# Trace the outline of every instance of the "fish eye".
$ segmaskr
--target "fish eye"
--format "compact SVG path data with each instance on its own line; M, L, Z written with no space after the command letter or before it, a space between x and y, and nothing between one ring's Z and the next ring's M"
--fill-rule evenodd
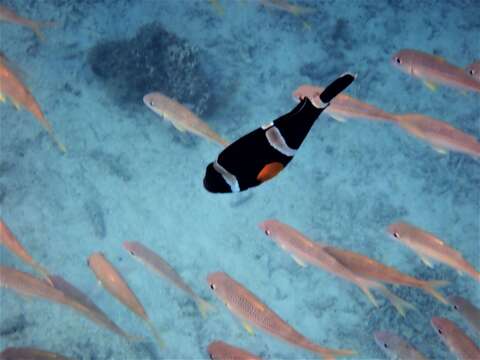
M134 252L130 250L129 253L133 256L135 256L135 253Z
M266 234L264 235L270 236L271 232L270 230L266 229L265 229L264 233Z
M212 354L210 352L209 357L211 360L215 360Z
M384 343L384 348L388 348L388 344Z
M401 59L399 57L395 57L395 61L397 64L401 64Z
M469 74L473 76L474 75L474 71L475 70L471 69L469 70Z
M398 232L394 232L393 235L395 238L399 238L399 233Z
M215 286L212 282L210 285L210 288L213 290L215 290Z
M153 100L150 100L149 103L149 105L153 107L154 105L154 104Z
M443 334L442 330L440 328L438 329L437 330L439 334Z
M458 306L456 305L455 305L452 307L456 310L458 310Z

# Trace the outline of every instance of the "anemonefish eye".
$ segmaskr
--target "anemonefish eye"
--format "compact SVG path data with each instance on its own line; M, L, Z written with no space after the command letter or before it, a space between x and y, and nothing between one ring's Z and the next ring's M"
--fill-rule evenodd
M394 232L393 235L395 238L399 238L399 233L398 232Z
M210 284L210 288L213 290L215 290L215 286L212 282L212 284Z

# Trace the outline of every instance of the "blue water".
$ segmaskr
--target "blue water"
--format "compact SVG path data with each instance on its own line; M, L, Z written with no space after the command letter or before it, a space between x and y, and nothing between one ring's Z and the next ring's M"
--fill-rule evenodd
M201 92L213 102L201 117L227 139L235 139L293 109L292 91L302 83L325 85L346 70L358 73L358 78L346 93L391 112L416 112L443 120L480 139L480 95L442 87L436 93L389 65L392 53L403 48L415 48L440 55L462 67L480 57L480 3L476 0L438 1L295 1L316 8L315 13L300 17L260 5L258 1L219 0L223 14L205 0L84 0L5 0L0 3L28 18L55 21L58 26L44 30L46 41L40 43L28 29L0 22L0 47L18 69L68 150L63 156L28 111L16 111L12 104L1 104L0 215L36 260L82 289L124 330L150 339L133 345L65 307L42 300L24 298L7 289L0 289L0 346L34 346L78 359L207 359L206 347L218 338L268 359L315 359L315 355L282 342L260 331L251 337L209 289L205 277L212 271L226 271L308 338L327 347L358 350L358 359L385 358L374 342L372 333L379 329L395 331L431 359L453 359L429 323L432 316L447 316L479 342L458 314L416 289L397 288L393 291L419 308L403 318L377 293L381 308L375 309L356 286L314 267L301 268L257 228L258 223L271 217L290 224L314 240L357 251L419 278L448 280L452 283L441 291L445 294L459 294L480 305L479 284L441 264L429 270L414 253L387 237L384 228L399 218L432 232L462 253L476 268L480 268L480 163L463 154L440 155L424 143L387 124L353 120L341 124L322 114L289 167L273 180L244 194L218 195L207 193L201 185L205 167L221 151L217 145L180 132L142 105L124 102L92 70L88 55L98 42L131 39L144 24L156 22L195 49L209 85ZM95 251L101 251L120 270L165 338L167 348L159 351L143 322L98 285L85 260ZM197 292L218 310L203 321L192 300L133 260L120 244L125 240L141 241L162 255ZM31 269L1 247L1 264L31 273ZM125 93L135 90L135 74L129 73L133 81ZM192 70L179 66L177 74ZM115 76L125 76L127 66ZM185 87L198 85L187 79ZM166 55L158 51L158 62Z

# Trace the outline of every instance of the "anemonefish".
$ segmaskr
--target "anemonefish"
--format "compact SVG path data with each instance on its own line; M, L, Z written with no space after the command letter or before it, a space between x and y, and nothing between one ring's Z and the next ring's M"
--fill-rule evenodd
M333 98L347 88L356 79L353 75L346 73L335 80L320 93L315 105L306 97L290 112L263 126L243 136L228 146L221 152L216 160L208 165L203 182L206 190L213 193L224 193L239 192L258 185L274 177L285 168L292 159L299 148L316 120Z

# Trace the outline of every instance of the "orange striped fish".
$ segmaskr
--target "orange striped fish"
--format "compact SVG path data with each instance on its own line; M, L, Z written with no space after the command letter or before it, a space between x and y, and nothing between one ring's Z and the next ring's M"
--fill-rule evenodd
M476 158L480 157L480 143L476 138L457 129L445 122L426 116L418 114L405 114L401 115L396 115L397 125L416 137L428 143L439 153L444 154L450 151L457 152L472 156Z
M377 281L362 277L359 273L355 272L347 267L326 251L326 245L314 242L289 225L280 222L276 220L267 220L258 225L269 238L270 238L283 250L290 254L295 261L301 266L308 264L321 268L354 284L362 290L374 306L378 307L376 300L370 290L377 289L383 293L395 307L400 314L404 316L407 308L414 309L414 306L403 300L387 289L384 285Z
M124 241L123 246L130 254L155 272L169 281L192 298L195 302L202 316L205 317L208 311L212 309L211 305L200 297L193 291L170 265L156 253L139 242Z
M474 341L469 338L455 323L445 318L439 317L432 317L431 322L432 326L445 344L454 355L460 360L476 360L480 359L480 350L477 346Z
M324 250L334 257L352 272L364 278L391 284L400 285L419 288L431 295L444 304L448 304L448 301L434 288L448 285L448 281L437 280L431 281L426 281L415 278L400 272L394 268L385 265L361 254L331 246L325 246Z
M351 356L357 354L351 350L336 350L323 347L312 342L296 330L263 303L252 293L242 285L223 272L216 272L208 275L207 281L210 287L214 292L225 304L232 313L241 319L245 328L249 333L253 333L252 325L295 346L300 347L318 354L324 358L329 360L342 356Z
M449 302L456 311L460 313L465 320L472 326L472 328L476 330L479 335L480 333L480 309L471 303L466 299L460 296L452 296L448 298Z
M59 142L54 133L52 125L50 123L44 115L38 103L30 92L13 70L9 68L6 58L0 55L0 102L5 102L7 96L17 109L24 108L33 114L34 116L49 134L56 145L57 145L61 152L66 152L65 146L60 142Z
M423 263L429 267L433 267L431 259L445 264L453 268L462 273L466 273L476 280L480 282L480 273L469 263L463 258L462 254L448 246L447 244L434 235L428 232L409 224L403 222L399 222L390 225L387 231L392 237L411 249L420 257Z
M348 95L341 93L336 96L330 103L328 107L323 111L339 122L344 122L348 119L362 119L378 121L396 121L395 116L367 103L358 100ZM304 84L297 88L292 94L295 99L301 100L307 97L311 100L318 98L325 88L312 85Z
M480 81L480 60L468 65L466 69L468 74L475 79L475 80Z
M230 143L223 139L215 132L203 121L187 108L178 102L158 92L153 92L144 96L143 100L145 105L154 112L172 123L175 128L181 132L187 131L191 133L217 143L224 147Z
M436 90L436 85L441 84L469 91L480 92L480 82L475 80L466 73L464 69L451 64L446 61L441 57L420 51L411 49L403 49L392 56L392 64L406 73L414 77L422 79L429 89Z
M211 360L260 360L262 359L240 348L233 346L222 341L212 341L209 345L207 350L209 354Z
M86 296L82 295L83 299L79 296L80 292L78 289L73 290L73 286L65 285L66 281L58 277L51 276L50 280L54 286L52 286L46 282L36 278L29 274L11 268L5 267L0 265L0 287L8 288L26 296L43 298L57 303L65 305L81 313L93 321L130 340L134 338L121 330L111 321L97 308L86 301Z
M33 348L8 347L0 353L0 360L70 360L62 355L55 353Z
M165 344L160 335L149 318L143 306L128 285L121 275L110 262L106 259L102 253L97 252L91 255L88 259L87 263L94 273L104 288L139 317L146 322L161 349L165 346Z
M34 268L39 274L49 281L49 274L47 270L42 266L35 261L27 251L21 244L2 219L0 217L0 244L3 245L23 261L27 264Z
M41 31L41 27L50 27L55 24L52 22L43 22L35 21L21 17L11 10L1 5L0 6L0 21L4 21L17 24L21 26L27 27L31 29L41 41L44 37Z

